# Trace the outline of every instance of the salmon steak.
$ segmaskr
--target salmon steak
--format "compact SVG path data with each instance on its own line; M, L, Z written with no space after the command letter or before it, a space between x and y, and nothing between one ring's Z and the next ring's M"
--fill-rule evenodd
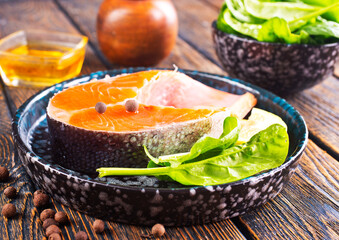
M222 124L225 117L232 115L242 119L253 107L257 101L253 94L236 95L212 88L197 81L182 73L168 70L151 70L127 74L123 74L98 80L94 79L89 82L71 87L57 93L51 98L47 107L47 119L54 161L60 165L73 170L90 174L95 172L98 167L147 167L148 159L144 150L145 145L153 156L185 152L189 151L192 145L205 134L218 138L222 132ZM127 102L132 102L134 110L129 109Z

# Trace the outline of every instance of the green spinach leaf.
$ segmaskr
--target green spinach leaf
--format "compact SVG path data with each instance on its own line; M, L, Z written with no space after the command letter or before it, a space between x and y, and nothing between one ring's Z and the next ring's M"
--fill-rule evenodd
M238 20L242 22L255 23L262 23L264 20L257 18L253 16L248 12L246 11L243 0L225 0L225 5L226 3L227 7L231 12L234 17Z
M239 35L236 31L225 22L224 15L225 10L226 12L227 7L226 3L224 3L221 8L221 10L217 20L216 25L217 29L218 29L224 32L232 34Z
M239 21L235 18L232 15L229 9L226 8L224 12L223 13L223 19L225 23L229 26L235 31L244 35L252 37L256 39L258 38L259 32L263 25L259 24L243 23Z
M219 138L210 137L206 135L199 139L191 148L190 152L167 155L161 156L159 158L155 158L151 156L145 146L145 151L149 158L151 159L147 167L167 166L176 167L182 164L187 161L194 162L199 160L199 156L203 155L203 158L209 158L214 156L221 152L223 148L228 148L236 143L239 135L240 129L240 125L239 120L235 117L226 117L223 123L223 132Z
M337 41L338 37L337 32L337 23L329 21L320 21L316 19L321 15L327 14L339 8L339 2L334 0L326 0L322 3L318 0L301 0L280 1L270 0L227 0L223 6L219 15L217 23L217 28L225 32L237 35L251 37L259 41L270 42L291 43L289 44L300 43L305 43L320 44L333 41ZM339 15L339 11L335 11L335 15Z
M289 139L285 128L278 124L274 124L253 136L249 142L228 148L223 149L219 155L203 160L190 163L187 162L176 167L138 168L101 168L97 169L100 177L111 175L143 175L166 176L184 185L203 185L201 186L220 184L236 181L251 176L260 172L280 166L285 160L288 153Z
M307 4L309 4L317 6L329 6L337 2L337 0L300 0L303 2ZM324 18L332 21L339 22L339 7L337 7L328 11L322 15Z
M295 19L302 17L319 9L321 7L313 6L299 2L271 2L256 0L244 0L244 5L248 13L258 18L269 19L276 17L284 19L288 22Z
M288 24L285 20L277 17L270 19L262 24L255 24L243 23L238 21L232 16L230 11L227 8L224 14L224 19L227 24L235 30L240 33L244 35L249 36L260 41L270 42L303 43L308 43L309 35L305 31L301 31L299 34L295 34L290 31Z
M312 20L313 18L315 21L315 18L325 13L334 8L339 7L339 2L337 2L333 4L319 9L315 11L303 16L299 18L297 18L288 22L291 29L297 29L296 26L301 26L300 23L301 22L305 22L305 23Z
M309 40L309 35L304 31L300 31L300 33L298 34L292 33L287 22L283 19L275 17L271 19L270 19L264 23L259 33L257 40L260 41L272 42L291 43L289 44L298 43L307 43Z
M337 23L332 21L328 21L324 19L318 18L319 20L314 23L303 26L300 30L307 32L310 35L318 35L322 36L326 38L330 37L334 37L339 38L339 24Z

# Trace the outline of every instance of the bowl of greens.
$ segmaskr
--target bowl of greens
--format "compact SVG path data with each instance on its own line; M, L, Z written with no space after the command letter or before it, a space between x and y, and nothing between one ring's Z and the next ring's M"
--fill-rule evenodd
M281 95L289 95L314 86L333 74L334 65L339 55L339 2L335 0L282 0L278 2L274 0L225 0L217 20L212 23L214 45L218 56L224 68L230 76L250 82Z

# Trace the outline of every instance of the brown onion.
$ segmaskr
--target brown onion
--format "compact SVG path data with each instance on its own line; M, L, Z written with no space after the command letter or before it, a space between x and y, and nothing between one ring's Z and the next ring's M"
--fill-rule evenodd
M150 66L158 63L170 53L175 44L178 31L178 21L175 8L170 0L104 0L100 7L97 18L97 34L100 47L105 56L113 63L125 66Z

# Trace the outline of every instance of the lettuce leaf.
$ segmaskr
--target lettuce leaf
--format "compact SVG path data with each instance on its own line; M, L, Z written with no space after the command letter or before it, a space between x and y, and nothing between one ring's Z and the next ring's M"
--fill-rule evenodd
M338 23L334 21L327 21L319 17L339 8L339 2L330 0L325 0L325 3L322 3L318 0L304 0L305 3L298 1L293 1L253 0L226 0L220 12L217 23L217 28L222 31L233 34L243 36L247 36L263 42L271 42L295 44L311 43L312 44L321 44L329 42L334 42L338 41ZM339 11L334 13L339 16Z
M337 22L339 22L339 6L328 11L322 15L325 19ZM307 4L309 4L317 6L329 6L337 2L337 0L300 0L303 2Z
M255 174L280 166L285 160L288 154L289 140L286 128L278 124L274 124L256 134L247 142L243 144L234 146L234 142L236 141L238 132L237 127L234 123L240 124L229 117L225 119L224 129L225 131L218 140L211 138L204 138L195 145L195 148L186 154L180 155L170 155L165 158L150 158L157 167L147 168L101 168L97 169L100 177L111 175L148 175L156 176L162 179L173 180L185 185L200 185L205 186L209 185L222 184L235 181L246 178ZM160 163L159 159L163 159L161 164L169 165L164 167L157 165L156 162Z
M314 6L310 5L300 2L274 2L255 0L244 0L244 5L247 12L252 15L258 18L269 19L276 17L281 18L288 22L295 19L303 17L321 8L318 6Z
M176 167L186 162L187 161L194 162L199 160L198 156L203 156L203 158L207 158L212 157L216 155L224 149L234 145L238 138L240 130L240 125L239 120L235 117L228 117L224 120L223 127L223 132L219 138L210 137L206 135L199 139L191 148L190 152L160 156L159 158L155 158L150 155L145 147L145 151L149 158L151 159L147 167L167 166Z
M301 31L305 31L306 32L310 35L317 35L322 36L326 38L333 37L339 38L339 23L337 23L332 21L328 21L324 19L321 18L317 18L319 19L315 22L311 24L306 25L300 28Z
M275 17L270 19L262 24L257 24L243 23L238 21L232 16L230 11L227 8L224 14L224 20L231 28L240 33L244 35L249 36L259 41L267 42L294 43L307 43L309 39L309 35L305 31L301 31L297 34L292 33L287 22L283 19Z

